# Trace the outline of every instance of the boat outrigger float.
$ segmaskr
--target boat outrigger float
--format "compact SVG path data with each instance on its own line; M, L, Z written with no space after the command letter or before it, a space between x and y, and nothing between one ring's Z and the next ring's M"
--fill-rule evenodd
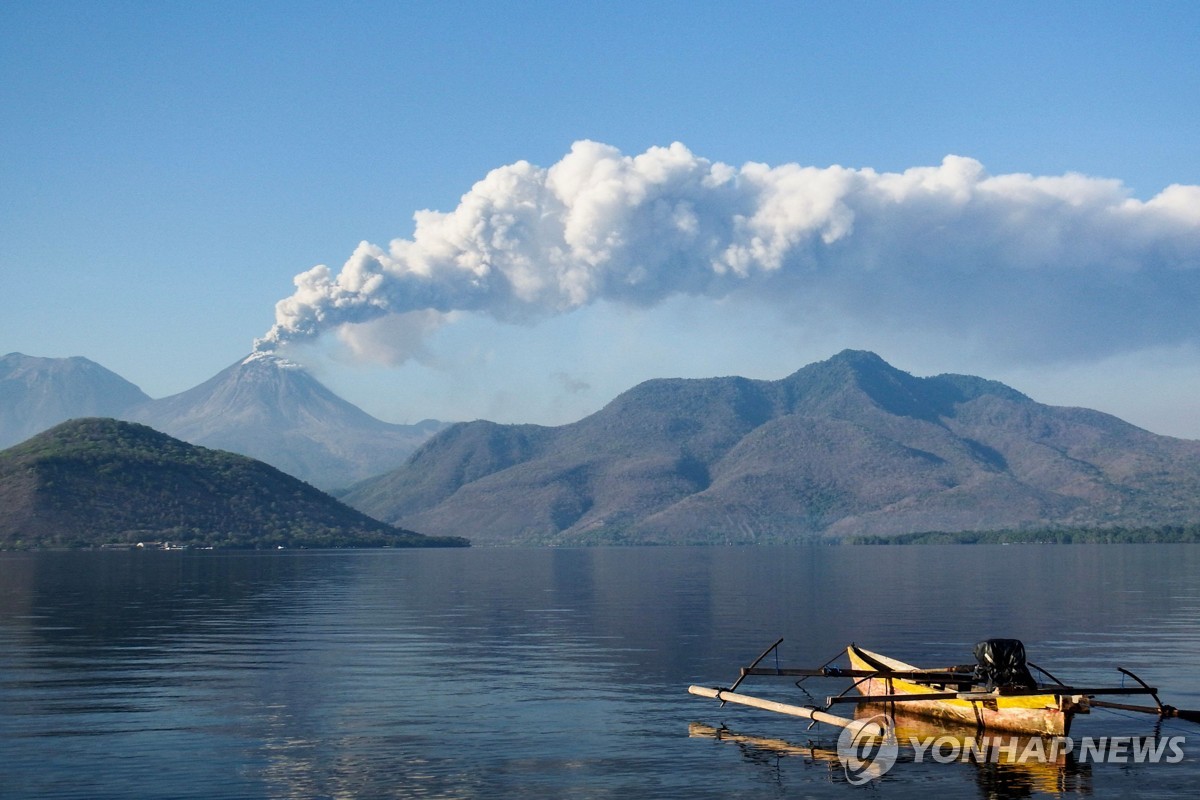
M728 688L688 687L691 694L800 717L845 728L854 728L867 735L883 733L877 722L858 720L829 713L835 705L846 703L882 705L913 714L960 725L1030 735L1067 736L1074 715L1088 713L1093 706L1148 713L1200 722L1200 711L1179 710L1160 701L1156 690L1127 669L1117 668L1138 685L1127 687L1080 687L1068 685L1026 659L1023 643L1013 639L988 639L975 645L976 664L923 669L851 644L846 649L850 667L826 666L809 669L758 666L783 643L779 638L749 666L741 668L738 679ZM838 695L825 697L825 706L787 704L736 693L739 686L749 676L796 677L798 686L808 677L851 678L852 684ZM1097 696L1149 695L1155 706L1133 705L1100 700ZM1037 682L1029 671L1030 666L1050 682Z

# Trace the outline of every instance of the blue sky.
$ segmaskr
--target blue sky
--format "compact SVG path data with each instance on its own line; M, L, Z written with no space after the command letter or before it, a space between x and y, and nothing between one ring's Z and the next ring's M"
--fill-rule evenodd
M0 352L90 357L160 397L187 389L242 357L275 322L274 305L293 294L293 277L323 263L335 277L360 243L411 242L417 210L451 211L491 172L524 161L545 170L567 161L576 141L604 143L603 163L631 171L632 158L679 141L697 171L727 164L745 184L744 165L846 167L860 186L840 196L856 220L853 233L828 234L815 261L788 274L789 254L777 275L646 296L600 291L575 304L448 303L438 324L417 335L412 318L383 316L360 330L329 325L285 348L336 391L382 419L410 423L426 417L555 423L577 419L646 377L736 375L775 379L847 347L871 349L913 373L967 372L1000 379L1044 402L1099 407L1157 432L1200 439L1200 335L1195 318L1200 250L1195 194L1178 192L1160 215L1151 201L1170 185L1200 186L1200 7L1193 3L162 3L18 2L0 4L0 187ZM974 160L982 171L963 186L1007 186L1004 232L1028 250L1052 227L1096 254L1065 271L1041 270L969 244L1002 230L979 220L941 240L912 206L898 217L870 214L876 176L940 166L949 154ZM1049 190L1067 218L1048 217L1019 200L1047 184L1003 177L1069 175L1087 179ZM1109 195L1149 204L1132 234L1100 224L1115 207ZM648 269L665 286L692 252L682 251ZM865 252L881 260L874 273L855 272ZM885 263L893 247L922 265ZM614 274L628 282L641 266L621 262ZM1070 212L1098 194L1092 214ZM893 231L876 243L867 231Z

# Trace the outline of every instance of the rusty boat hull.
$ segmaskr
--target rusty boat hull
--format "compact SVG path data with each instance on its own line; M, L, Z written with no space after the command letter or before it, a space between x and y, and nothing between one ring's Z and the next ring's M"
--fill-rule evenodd
M969 687L951 683L943 685L912 681L885 675L863 678L854 685L860 695L869 696L877 705L881 696L903 697L893 702L883 701L884 706L892 706L904 713L982 729L1040 736L1067 736L1074 715L1089 712L1087 697L1076 694L1060 694L1047 687L1045 692L1024 692L1007 694L1002 690L990 692L971 691ZM851 644L846 651L854 670L890 672L921 672L920 668ZM937 695L929 700L915 699L923 694ZM958 697L945 697L949 693L958 693Z

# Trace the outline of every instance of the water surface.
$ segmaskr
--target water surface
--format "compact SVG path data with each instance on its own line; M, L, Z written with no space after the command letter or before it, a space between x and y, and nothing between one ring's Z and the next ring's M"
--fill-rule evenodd
M838 731L688 696L687 684L728 685L747 661L781 635L787 664L813 666L832 658L850 641L923 665L965 663L976 640L999 635L1024 639L1031 659L1075 683L1114 684L1116 664L1133 668L1177 707L1200 708L1195 681L1200 658L1200 547L1188 545L514 549L233 553L153 552L0 554L0 797L174 798L187 797L842 797L865 793L901 798L1065 796L1191 798L1200 780L1200 725L1100 710L1077 720L1073 735L1188 736L1181 764L1076 764L1033 776L970 764L902 763L866 788L849 786L838 762L823 757ZM790 683L757 680L744 689L791 702L808 701ZM813 693L821 697L843 688L826 682Z

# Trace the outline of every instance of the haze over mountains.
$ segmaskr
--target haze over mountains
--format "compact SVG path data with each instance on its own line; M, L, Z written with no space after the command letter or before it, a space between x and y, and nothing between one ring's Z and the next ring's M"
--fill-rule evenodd
M1118 524L1148 525L1192 522L1200 512L1200 442L1161 437L1094 410L1045 406L1000 383L960 374L918 378L896 369L872 353L847 351L774 382L727 378L648 381L624 393L600 411L573 424L556 427L471 422L452 426L424 444L404 467L355 487L342 499L377 518L433 534L460 532L478 543L767 543L856 534Z
M16 353L10 353L0 358L0 449L13 445L68 419L79 417L118 417L137 406L150 401L149 397L136 386L118 375L83 357L59 358L39 358Z
M400 465L418 445L446 424L429 419L415 425L398 425L380 421L328 390L300 366L276 356L258 355L239 361L193 389L163 399L151 399L128 381L86 358L38 358L12 353L0 360L0 448L8 447L70 418L105 416L141 422L189 443L223 449L254 457L325 490L342 488Z
M736 377L652 380L636 386L583 420L557 427L470 422L433 432L444 423L401 426L380 422L333 394L299 366L270 354L251 355L186 393L151 401L134 386L85 359L35 359L13 353L0 362L0 432L11 439L56 416L110 415L139 421L187 441L250 455L323 488L352 487L341 492L343 501L379 520L434 536L465 536L477 544L716 543L790 542L848 535L1073 526L1189 524L1200 518L1200 442L1158 436L1098 411L1042 405L1004 384L962 374L916 378L869 352L846 351L774 382Z
M123 417L141 422L185 441L253 456L323 489L338 489L401 465L418 446L445 424L431 419L412 426L384 423L334 394L298 364L271 355L257 354L234 364L193 389L129 409Z

